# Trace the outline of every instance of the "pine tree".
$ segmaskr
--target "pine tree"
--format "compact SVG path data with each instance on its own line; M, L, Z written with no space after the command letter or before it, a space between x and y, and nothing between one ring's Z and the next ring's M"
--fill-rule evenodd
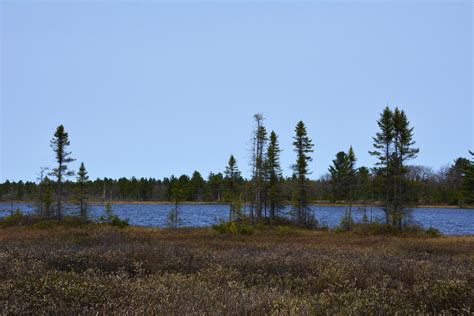
M405 112L397 108L393 112L394 140L394 151L392 159L393 160L394 182L394 210L396 214L396 225L401 228L403 218L409 210L404 206L405 202L405 193L407 185L406 180L406 175L408 170L406 167L406 162L417 157L419 149L412 146L416 143L413 139L413 129L410 125Z
M237 162L234 156L232 154L229 159L228 164L225 169L224 174L225 176L224 181L225 187L224 191L226 200L230 202L229 219L230 221L240 216L240 206L241 204L239 192L239 188L242 181L241 174L238 169Z
M307 175L309 174L308 165L312 158L308 155L313 152L313 146L312 141L307 135L306 128L302 120L296 125L295 132L296 134L293 139L294 150L297 154L296 163L292 166L297 184L296 193L295 191L294 199L296 211L296 219L298 224L303 226L308 224L310 219L307 204Z
M383 177L382 187L385 192L384 201L384 208L387 224L391 219L393 225L401 228L403 219L408 211L405 205L406 176L407 172L406 163L407 161L415 158L419 152L418 148L412 147L415 143L413 139L413 129L410 125L406 115L403 110L399 110L398 107L393 111L386 107L377 122L380 130L373 139L375 151L368 152L379 159L376 165L375 171L378 175Z
M277 134L273 131L270 134L269 143L266 154L265 161L266 181L267 185L266 190L267 191L266 195L268 200L270 204L270 218L273 219L277 216L278 209L282 207L282 202L283 202L280 184L282 177L282 172L280 164L280 156L281 150L279 146Z
M80 209L80 216L82 220L86 220L88 215L87 212L87 197L86 186L89 179L88 174L83 162L82 161L78 172L77 181L77 197Z
M356 172L355 165L356 159L355 154L351 146L346 154L342 151L337 153L336 157L333 161L333 166L329 166L329 171L331 175L331 180L333 187L334 196L336 200L340 199L349 200L348 216L352 218L352 205L354 190L356 179ZM347 222L349 223L349 230L351 227L351 222Z
M265 183L264 180L265 173L264 158L264 148L267 141L267 134L266 129L263 123L264 118L262 114L259 113L254 115L255 121L256 123L253 137L252 158L251 164L252 166L252 178L254 189L254 202L252 206L252 212L251 216L255 215L257 220L261 219L264 200L263 192ZM253 214L253 209L255 206L255 214Z
M51 217L53 216L52 211L52 206L54 201L53 198L53 189L51 180L46 176L43 181L41 185L43 188L43 193L41 203L43 206L43 211L44 217Z
M336 158L331 162L333 163L328 169L331 176L331 180L333 192L333 196L335 200L345 200L349 198L349 193L348 180L350 172L350 161L348 155L343 151L341 151L336 154Z
M472 157L468 164L466 165L462 178L462 194L464 198L465 203L470 204L474 204L474 152L469 151Z
M393 121L393 112L387 106L380 115L380 117L377 123L380 130L373 139L373 145L375 149L374 151L369 151L370 155L377 157L379 161L376 164L375 170L382 178L382 188L385 192L383 209L385 213L386 223L389 223L390 208L389 206L391 201L390 188L389 184L391 172L390 168L391 166L390 162L393 145L394 130Z
M53 138L51 141L50 145L56 155L56 159L58 167L53 169L51 173L52 176L56 177L57 189L57 209L56 216L61 219L62 213L62 196L63 194L62 189L63 181L67 177L75 175L73 171L68 171L68 163L69 163L75 160L70 157L71 152L68 152L67 149L70 144L69 137L62 124L57 128Z
M193 201L202 201L203 199L204 192L205 186L205 181L201 175L198 171L194 171L192 176L190 180L190 184L192 193L191 195Z

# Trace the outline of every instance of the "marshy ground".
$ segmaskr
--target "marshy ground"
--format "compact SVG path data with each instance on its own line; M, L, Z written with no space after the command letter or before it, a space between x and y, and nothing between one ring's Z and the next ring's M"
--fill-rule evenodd
M471 314L474 309L474 236L459 237L381 236L302 230L285 227L256 231L252 235L220 234L210 229L157 229L132 227L121 229L107 226L87 225L83 227L51 227L47 228L15 227L0 229L0 314L30 313L35 314L55 313L64 314L78 313L181 314L346 314L438 313Z

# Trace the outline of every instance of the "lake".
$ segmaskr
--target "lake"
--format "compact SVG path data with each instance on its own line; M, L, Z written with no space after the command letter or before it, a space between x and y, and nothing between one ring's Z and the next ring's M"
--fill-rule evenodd
M417 208L412 210L412 218L414 222L424 227L435 227L445 234L452 235L474 234L474 209L448 208ZM121 218L127 219L131 225L166 227L169 212L174 206L170 204L112 204L113 212ZM216 204L181 204L179 208L180 226L197 227L209 226L228 218L229 206ZM320 223L332 227L337 226L346 208L345 206L311 206L311 211L316 217ZM383 211L374 207L367 207L367 215L374 220L383 220ZM103 214L104 206L95 204L89 206L89 214L93 219ZM33 204L19 204L13 203L13 208L19 208L25 213L30 213L35 211ZM10 214L11 207L10 203L0 203L0 218ZM357 221L362 218L364 212L353 206L353 217ZM67 206L66 213L71 214L77 213L77 207ZM290 207L285 207L281 214L288 214Z

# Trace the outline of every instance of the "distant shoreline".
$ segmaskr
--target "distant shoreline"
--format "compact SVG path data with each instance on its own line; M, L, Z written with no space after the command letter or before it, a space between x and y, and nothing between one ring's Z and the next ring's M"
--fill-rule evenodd
M128 204L133 205L172 205L175 203L171 201L110 201L111 205L124 205ZM455 205L412 205L408 207L415 208L428 208L451 209L474 209L474 205L457 206ZM183 201L179 204L196 205L228 205L228 202L209 202L187 201ZM347 203L314 202L313 202L309 203L310 206L333 206L348 207L351 206ZM369 204L353 203L351 207L380 207L380 205L374 204ZM103 205L109 201L90 201L88 205ZM14 201L12 205L19 204L32 204L36 202L32 201ZM9 204L12 202L10 201L0 201L0 203ZM290 202L285 202L284 205L290 205Z

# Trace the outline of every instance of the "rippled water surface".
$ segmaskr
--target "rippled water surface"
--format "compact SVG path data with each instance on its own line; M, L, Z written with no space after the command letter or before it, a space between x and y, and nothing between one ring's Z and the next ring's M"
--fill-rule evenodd
M418 208L412 210L412 217L415 222L425 227L433 227L437 228L445 234L453 235L470 234L474 234L474 209L446 208ZM175 206L166 204L117 204L112 206L114 213L121 217L129 220L130 224L135 225L163 227L167 225L168 212ZM197 227L208 226L216 223L220 220L228 218L229 210L229 205L201 204L181 204L179 208L180 226L193 226ZM327 225L331 227L337 226L346 207L340 206L312 206L311 210L315 215L319 222ZM367 207L367 215L374 220L381 220L383 217L383 213L380 209ZM94 218L103 215L104 205L89 205L90 216ZM12 207L9 203L0 203L0 217L9 215ZM13 208L20 208L23 212L28 213L35 211L34 206L29 204L13 204ZM361 219L363 212L356 207L352 211L356 221ZM67 213L77 213L75 206L68 206ZM286 207L282 212L284 215L288 213L290 207Z

